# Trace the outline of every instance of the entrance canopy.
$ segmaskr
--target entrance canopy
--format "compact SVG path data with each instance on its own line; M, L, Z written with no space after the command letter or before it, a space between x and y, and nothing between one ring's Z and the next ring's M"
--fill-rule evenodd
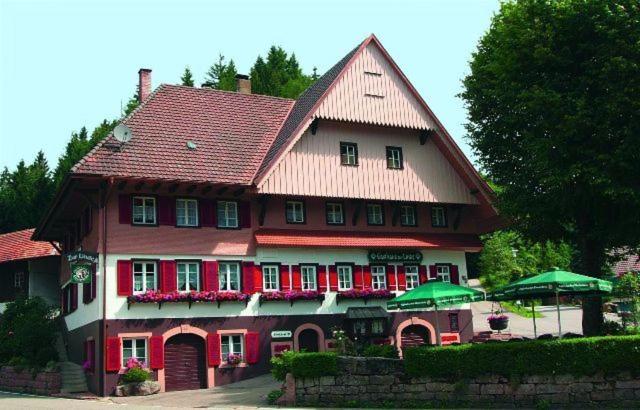
M389 313L385 311L382 307L377 306L375 307L349 307L346 312L346 319L386 319L390 317Z

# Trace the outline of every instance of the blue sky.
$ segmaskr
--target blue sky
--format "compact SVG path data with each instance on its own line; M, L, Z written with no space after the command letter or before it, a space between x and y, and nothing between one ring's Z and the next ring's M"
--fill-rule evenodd
M66 1L0 0L0 167L13 168L21 158L30 163L38 150L43 149L53 169L71 133L84 125L91 131L104 118L118 118L121 106L134 93L140 66L153 69L153 88L162 83L177 83L186 65L190 66L199 85L204 74L220 53L235 60L239 72L247 74L258 54L264 55L271 45L279 45L289 52L295 52L305 72L310 73L315 65L322 74L370 33L374 32L467 155L471 153L464 139L466 114L462 102L456 95L461 89L461 80L468 71L468 62L479 38L489 26L491 17L499 6L499 1L481 0L366 1L132 1Z

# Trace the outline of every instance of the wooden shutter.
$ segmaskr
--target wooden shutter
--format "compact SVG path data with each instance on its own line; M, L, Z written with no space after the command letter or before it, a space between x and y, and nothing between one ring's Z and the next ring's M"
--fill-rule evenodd
M214 332L207 335L207 359L209 367L220 365L221 361L221 342L219 334Z
M459 269L457 265L450 265L450 275L451 283L453 284L460 285L460 282Z
M253 273L254 277L254 292L262 292L263 290L263 280L261 267L258 265L254 265Z
M419 278L420 284L423 284L427 282L428 281L427 268L427 267L423 265L419 265L418 270L419 274Z
M338 291L338 281L337 266L335 265L330 265L329 268L329 290L334 291Z
M119 194L119 224L132 224L132 200L130 195L126 194Z
M245 338L245 349L246 353L245 356L245 360L247 364L256 364L259 360L259 337L258 333L254 333L250 332L251 333L246 333Z
M280 268L280 290L287 291L285 290L290 290L289 269L289 265L281 265Z
M363 278L363 270L361 266L359 266L353 268L353 280L354 288L362 290L364 285Z
M172 292L177 290L177 265L176 261L170 260L163 260L159 262L160 268L160 280L158 281L160 284L160 291L164 293Z
M92 283L83 283L82 288L82 294L83 292L82 299L84 304L86 304L90 303L92 299L91 296L91 289Z
M405 267L403 266L398 266L397 269L398 269L397 274L398 286L398 290L406 290L406 278Z
M388 289L392 291L397 290L396 283L395 270L393 266L391 265L386 265L387 288Z
M132 262L128 260L117 260L117 292L118 296L130 296L133 292Z
M364 288L367 289L372 289L372 283L371 266L366 264L363 268L363 274Z
M88 361L89 365L89 371L94 373L95 369L95 340L91 339L92 340L87 340L85 346L85 359Z
M201 199L198 203L200 223L200 226L205 227L214 227L217 225L216 220L216 209L214 201L206 199Z
M317 284L318 292L326 292L327 290L326 268L326 266L324 265L320 265L317 269Z
M74 283L70 285L71 287L71 311L75 311L77 309L78 305L78 284Z
M92 270L91 291L91 300L95 299L97 295L97 270L98 266L99 265L95 264L92 266Z
M208 291L219 291L218 270L218 261L203 261L203 268L203 290Z
M105 358L105 365L106 371L111 372L117 372L121 369L122 365L121 350L121 339L117 337L109 337L106 339Z
M155 370L164 368L164 342L162 336L152 336L149 340L149 364L150 368Z
M251 228L251 203L247 201L242 201L238 203L239 211L239 224L240 228Z
M293 290L297 290L298 291L302 290L302 284L301 269L300 265L293 265L292 268L292 286Z
M242 292L251 294L255 293L254 274L254 262L248 261L244 261L246 262L242 262Z
M173 197L158 197L158 225L166 225L175 226L176 222L176 199Z
M429 279L437 279L437 266L435 265L429 265Z

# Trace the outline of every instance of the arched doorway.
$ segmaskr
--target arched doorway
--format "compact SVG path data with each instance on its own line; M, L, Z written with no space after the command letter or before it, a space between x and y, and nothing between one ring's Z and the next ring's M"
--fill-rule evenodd
M204 340L197 335L188 333L182 333L171 337L166 341L164 350L165 356L165 391L170 391L198 389L207 387L207 382Z
M319 346L319 336L316 330L308 328L301 331L298 336L298 346L300 351L312 352L316 352L320 351Z
M401 345L403 348L408 347L420 346L422 345L429 344L431 339L429 331L425 326L413 324L402 329L401 338Z

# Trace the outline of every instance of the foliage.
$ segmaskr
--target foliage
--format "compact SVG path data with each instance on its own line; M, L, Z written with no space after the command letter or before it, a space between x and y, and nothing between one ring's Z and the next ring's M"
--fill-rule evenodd
M186 66L182 76L181 79L181 85L193 87L194 86L194 82L193 75L189 67L187 66Z
M599 372L614 373L625 371L638 372L637 363L640 358L640 336L610 336L604 337L565 339L546 341L539 340L508 343L469 344L436 348L409 348L404 354L404 364L409 375L413 377L422 377L427 376L448 378L454 380L464 377L468 378L488 374L510 377L514 375L540 375L555 374L592 375Z
M277 404L278 399L284 395L284 391L280 389L276 389L278 390L273 390L267 394L267 400L268 404L273 405Z
M281 47L273 46L269 50L266 60L259 56L250 71L253 93L290 98L296 98L315 81L311 76L303 74L294 53L289 56Z
M577 272L601 277L608 257L607 250L625 246L638 247L640 240L640 191L636 182L640 179L640 152L637 148L640 142L640 98L640 50L637 45L640 41L640 3L629 0L522 0L504 2L472 56L469 75L464 79L464 90L461 95L468 110L467 128L470 144L487 176L502 188L498 193L498 205L502 213L512 221L514 226L532 240L564 240L575 245L578 252ZM586 334L598 333L602 322L600 298L587 298L583 326Z
M333 338L337 347L337 352L342 355L347 355L351 356L356 354L356 347L354 343L348 336L344 330L340 326L336 326L331 329Z
M236 81L235 79L237 72L233 58L226 64L225 57L221 54L219 54L218 61L211 66L205 75L205 83L201 86L227 91L236 91Z
M122 383L140 383L150 379L150 375L149 371L143 368L137 367L136 368L132 368L126 371L122 376Z
M20 297L13 302L8 303L5 310L0 317L0 363L6 363L10 361L18 361L31 368L42 368L49 362L58 358L55 348L55 342L57 327L53 317L53 311L41 297L30 298Z
M640 279L637 273L629 272L622 275L614 282L613 294L628 306L628 314L623 314L623 326L626 327L629 323L633 323L634 327L638 327L640 319Z
M533 314L530 308L531 301L526 301L526 303L529 307L508 301L504 301L500 303L504 309L510 312L518 315L525 318L532 318ZM544 315L536 310L535 313L535 317L538 318L544 317ZM539 303L536 304L539 305Z
M274 378L279 381L284 381L287 373L291 373L291 365L293 357L300 353L292 351L284 351L278 356L272 357L270 361L271 365L271 372Z
M388 344L381 345L377 345L373 344L375 345L370 345L364 348L363 353L363 357L373 357L394 358L398 358L398 351L396 347L392 345L386 345Z
M312 353L297 353L292 356L291 361L291 372L295 378L318 378L316 377L335 375L337 372L337 356L335 353L327 352L314 352Z

